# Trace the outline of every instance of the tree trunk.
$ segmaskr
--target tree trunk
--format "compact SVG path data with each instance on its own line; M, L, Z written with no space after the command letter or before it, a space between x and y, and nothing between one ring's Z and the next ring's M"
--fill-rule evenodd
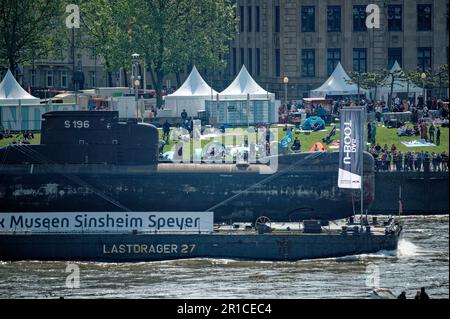
M123 70L124 87L129 87L128 77L127 72L125 67L122 68Z
M162 80L158 75L158 71L155 71L152 66L149 69L150 75L152 82L154 89L155 87L157 103L157 108L161 108L162 104Z
M388 100L388 107L390 111L392 111L392 107L393 93L395 78L396 77L392 76L390 88L390 92Z
M110 71L107 72L108 82L108 87L113 87L112 74L112 72Z
M16 62L14 57L13 56L9 56L8 58L9 66L10 71L12 72L15 77L16 75Z
M179 71L177 71L176 74L177 88L180 88L181 86L181 76Z

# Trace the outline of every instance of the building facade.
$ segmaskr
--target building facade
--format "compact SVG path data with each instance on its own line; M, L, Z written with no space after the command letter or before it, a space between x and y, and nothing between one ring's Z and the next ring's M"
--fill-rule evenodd
M287 91L289 99L297 99L308 96L310 90L317 88L327 79L339 61L347 71L373 71L390 68L397 60L404 69L410 71L416 70L435 69L444 64L448 64L449 9L448 0L235 0L236 14L239 18L238 33L230 45L227 70L218 74L212 74L206 70L201 71L205 78L219 92L231 84L243 64L263 88L276 93L278 98L284 100L286 85L283 80L288 77ZM70 49L62 51L59 59L36 62L33 66L22 68L22 86L35 88L52 88L60 90L73 90L72 70L82 71L84 81L83 89L107 86L107 74L94 48L77 50L74 58ZM376 5L380 10L380 26L369 30L366 24L366 10L369 5ZM113 85L121 86L126 83L117 72L112 79ZM164 81L173 87L176 81L174 76L170 76ZM189 73L185 73L182 80L186 78ZM152 85L148 80L148 89Z
M239 71L242 64L246 66L257 81L264 87L276 93L280 99L284 99L285 85L283 79L288 78L288 99L296 99L307 96L310 90L317 88L327 79L340 60L346 71L373 71L390 68L397 60L404 69L410 71L416 70L435 69L444 64L448 64L448 0L392 0L388 1L374 0L369 1L357 0L237 0L236 5L237 15L240 19L239 26L239 33L230 46L229 63L225 82L229 82ZM380 9L380 26L369 30L366 24L367 15L366 10L371 3ZM226 85L218 80L216 86Z

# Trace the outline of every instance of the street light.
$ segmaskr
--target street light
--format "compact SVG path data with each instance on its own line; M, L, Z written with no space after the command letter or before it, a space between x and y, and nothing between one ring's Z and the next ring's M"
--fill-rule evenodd
M138 88L140 87L140 83L141 77L138 73L138 67L139 63L140 55L136 53L132 54L132 71L131 82L134 89L135 96L136 110L136 118L137 120L139 116L138 95Z
M423 95L422 95L424 100L423 101L423 106L425 106L427 101L426 97L425 82L427 78L427 76L425 72L424 71L421 75L422 82L423 86Z
M288 102L287 92L288 88L289 78L286 76L285 78L284 76L283 82L285 86L285 103L287 106Z

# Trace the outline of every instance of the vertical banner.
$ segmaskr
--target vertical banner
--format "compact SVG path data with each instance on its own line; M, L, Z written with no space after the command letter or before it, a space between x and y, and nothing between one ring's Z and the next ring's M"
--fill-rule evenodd
M364 142L364 133L365 111L364 107L354 107L350 108L345 108L341 110L341 124L340 128L341 132L340 143L339 170L338 187L348 189L362 189L363 162Z

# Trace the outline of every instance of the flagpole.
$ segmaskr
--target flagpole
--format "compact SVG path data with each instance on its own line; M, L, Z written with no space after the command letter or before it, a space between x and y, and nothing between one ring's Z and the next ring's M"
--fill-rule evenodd
M366 114L366 110L364 107L363 112L363 119L360 124L361 126L361 141L362 145L361 147L362 151L361 166L361 218L363 217L364 213L364 159L365 139L365 130Z

